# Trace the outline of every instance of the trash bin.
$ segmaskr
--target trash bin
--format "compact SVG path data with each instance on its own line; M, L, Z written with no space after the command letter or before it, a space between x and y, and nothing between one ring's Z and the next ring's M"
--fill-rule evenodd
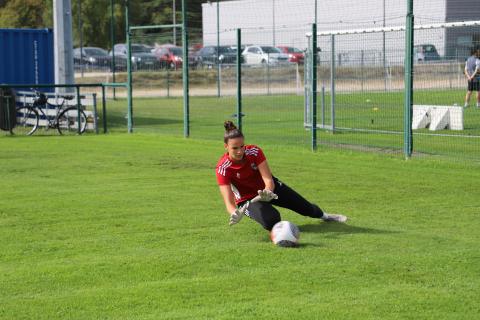
M16 121L16 96L14 90L10 88L0 88L0 129L2 130L9 131L15 127Z

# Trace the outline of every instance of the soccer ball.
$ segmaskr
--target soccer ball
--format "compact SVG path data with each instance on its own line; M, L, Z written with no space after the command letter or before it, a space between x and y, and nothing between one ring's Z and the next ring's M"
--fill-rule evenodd
M294 247L298 245L299 238L300 234L299 228L294 224L288 221L280 221L274 225L271 231L270 235L272 242L278 246L283 247Z

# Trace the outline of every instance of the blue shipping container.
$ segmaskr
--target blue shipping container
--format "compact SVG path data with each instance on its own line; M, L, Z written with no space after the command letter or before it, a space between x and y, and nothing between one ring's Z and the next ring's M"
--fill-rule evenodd
M54 62L53 39L53 31L50 29L0 29L0 84L54 84Z

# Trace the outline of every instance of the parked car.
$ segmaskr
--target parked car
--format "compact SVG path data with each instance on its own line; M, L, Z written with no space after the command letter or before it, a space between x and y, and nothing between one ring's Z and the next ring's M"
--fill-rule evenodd
M304 52L301 50L297 48L288 46L277 46L278 49L282 52L288 55L288 61L292 63L304 64Z
M229 46L205 46L197 52L197 53L194 57L196 66L200 66L211 67L218 64L235 64L237 56L236 51Z
M160 63L152 52L150 48L142 44L131 44L131 56L132 70L151 70L155 70L160 67ZM114 47L113 52L109 52L111 56L114 51L116 58L119 57L127 58L127 48L126 44L116 44Z
M144 44L141 45L145 48L145 52L146 51L153 53L155 49L155 47L150 45Z
M160 66L163 68L177 69L182 67L183 59L183 48L171 45L167 45L165 46L158 46L153 49L153 53L157 58L160 63Z
M417 61L427 61L440 60L440 57L435 46L431 44L422 44L420 45L415 45L413 49L414 53L414 60Z
M188 64L190 68L196 68L197 66L198 56L199 52L202 48L202 45L198 44L196 44L194 45L189 47L188 56Z
M240 47L240 51L243 52L246 46L249 46L253 44L249 44L247 45L241 45ZM233 45L229 47L236 52L237 51L237 47L236 45Z
M81 48L75 48L73 51L74 65L75 69L84 68L88 70L101 69L105 69L112 70L112 58L109 54L107 50L101 48L95 47L83 47ZM116 57L115 62L115 70L126 70L126 59L121 57Z
M288 63L288 59L289 59L288 55L283 53L278 49L274 47L270 46L246 46L242 54L245 60L245 63L250 65L261 64L267 64L267 63L271 65L284 64Z

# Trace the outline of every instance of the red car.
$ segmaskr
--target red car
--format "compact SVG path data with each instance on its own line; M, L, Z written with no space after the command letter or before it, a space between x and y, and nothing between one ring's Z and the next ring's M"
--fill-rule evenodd
M171 45L166 45L164 46L159 46L154 49L153 52L157 59L160 63L161 67L173 69L178 69L182 67L183 59L183 48Z
M294 47L284 46L277 46L277 48L281 50L282 53L288 54L289 60L289 62L294 63L303 64L304 60L304 52L299 49Z

